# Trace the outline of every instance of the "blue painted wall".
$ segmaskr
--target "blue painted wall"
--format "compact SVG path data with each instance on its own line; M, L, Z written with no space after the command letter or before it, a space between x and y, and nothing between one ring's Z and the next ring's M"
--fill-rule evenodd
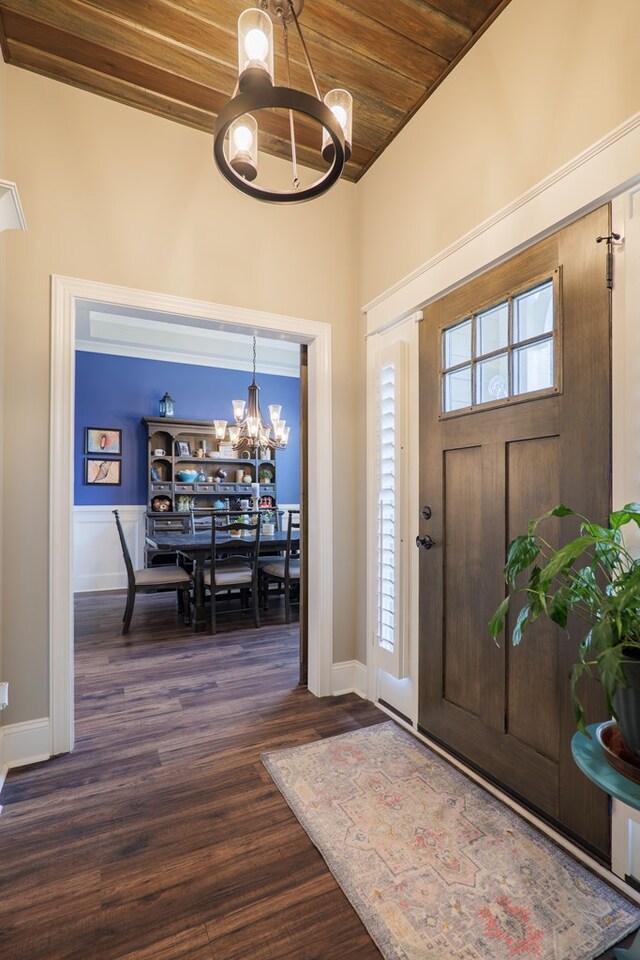
M104 505L147 504L147 433L142 416L158 416L160 399L166 391L175 399L175 418L201 420L232 419L231 399L246 399L251 372L76 351L74 501L75 505ZM299 503L300 411L299 382L297 378L258 374L256 380L261 389L260 400L263 413L268 419L268 404L282 403L282 416L292 428L288 447L277 453L277 487L279 503ZM84 431L86 427L117 428L122 430L122 473L121 486L84 485Z

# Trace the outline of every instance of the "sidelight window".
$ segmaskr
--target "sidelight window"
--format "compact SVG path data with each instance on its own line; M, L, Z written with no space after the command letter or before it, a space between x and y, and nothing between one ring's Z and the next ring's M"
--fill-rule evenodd
M406 374L405 343L397 342L384 350L378 372L377 496L376 602L375 625L376 663L392 675L399 678L405 676L406 665L404 627L406 551L406 540L403 529L405 524L406 498L404 461L405 457L404 440L407 379Z
M555 392L558 388L556 337L557 333L556 275L443 329L442 337L441 408L444 414L470 410L490 404L498 405L529 395Z

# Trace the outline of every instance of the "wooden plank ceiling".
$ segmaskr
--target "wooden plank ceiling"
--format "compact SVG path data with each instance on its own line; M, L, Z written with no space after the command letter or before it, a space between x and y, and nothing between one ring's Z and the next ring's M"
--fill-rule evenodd
M0 41L6 62L210 133L218 112L232 95L237 77L237 19L242 9L259 5L248 0L0 0ZM307 0L299 20L322 93L336 86L347 87L354 99L353 154L344 175L356 182L510 0L329 0ZM272 113L265 128L261 119L260 150L279 156L290 157L287 118ZM318 168L318 127L297 121L298 157L306 166ZM291 30L292 86L312 93L311 83L298 39ZM276 83L285 84L285 69L280 32L275 31Z

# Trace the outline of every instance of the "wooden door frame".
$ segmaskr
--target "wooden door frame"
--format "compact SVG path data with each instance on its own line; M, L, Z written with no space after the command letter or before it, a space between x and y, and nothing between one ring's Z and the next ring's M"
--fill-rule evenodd
M308 531L315 548L308 557L310 581L315 585L308 598L309 691L319 697L331 694L331 670L333 655L333 514L332 485L325 482L332 471L331 325L321 322L161 294L147 291L53 275L51 281L50 476L49 481L49 641L50 663L50 754L54 755L70 751L74 742L74 665L72 565L72 501L73 497L75 325L76 301L85 300L197 318L237 333L274 333L307 346L309 370L308 410Z

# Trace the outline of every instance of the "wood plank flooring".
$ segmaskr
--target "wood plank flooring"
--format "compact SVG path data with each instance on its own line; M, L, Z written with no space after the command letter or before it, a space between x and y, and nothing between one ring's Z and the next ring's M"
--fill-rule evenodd
M338 960L380 960L380 954L260 762L260 753L346 731L386 719L377 709L354 695L318 700L298 685L298 625L285 626L278 602L272 603L266 627L254 631L250 618L231 617L216 636L190 633L175 615L172 595L138 596L129 637L120 636L123 594L84 594L76 602L76 750L50 762L10 773L0 799L4 807L0 820L0 957L15 960L244 960Z
M387 720L375 707L353 695L318 700L298 685L298 628L285 626L277 603L272 605L265 627L255 631L245 617L231 616L224 633L194 635L177 619L172 595L139 596L129 637L120 636L123 594L83 594L76 601L76 748L72 754L10 773L0 799L4 807L0 820L0 957L15 960L380 960L379 952L259 760L262 752L317 739Z

